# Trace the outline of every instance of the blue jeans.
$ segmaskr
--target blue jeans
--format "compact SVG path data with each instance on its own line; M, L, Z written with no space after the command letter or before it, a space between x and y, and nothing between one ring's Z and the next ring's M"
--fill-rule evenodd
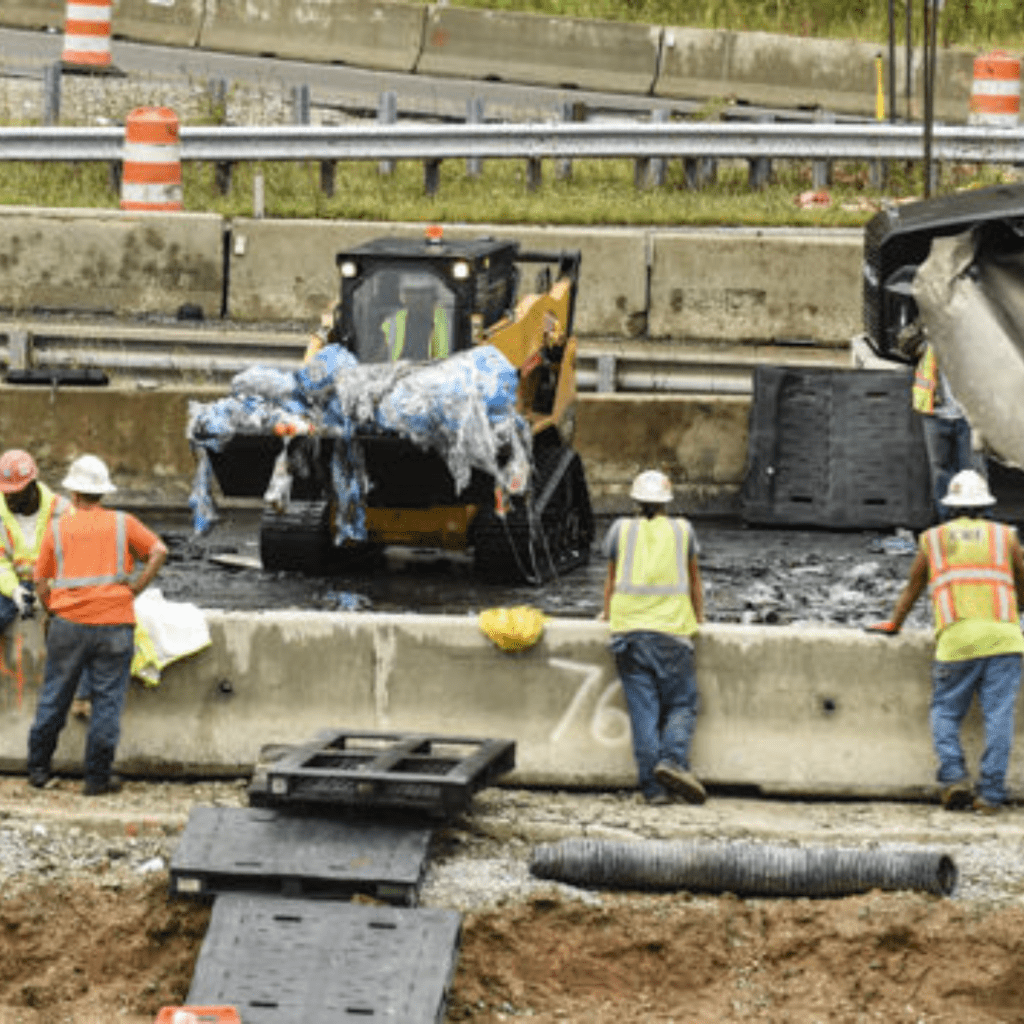
M0 595L0 632L6 630L9 625L17 619L19 614L17 606L13 600L3 595Z
M979 793L988 802L1001 805L1006 799L1005 781L1015 730L1015 704L1021 681L1021 654L1009 654L952 662L934 662L930 717L934 747L939 760L938 781L945 785L965 779L968 775L960 739L960 729L976 691L984 723L986 744L980 763Z
M134 646L134 627L130 625L84 625L54 616L50 620L46 642L47 650L45 676L28 742L28 769L49 771L52 757L82 674L87 670L90 676L92 704L85 754L85 781L100 786L108 781L120 733L120 721L129 682Z
M651 631L632 631L612 637L610 645L625 694L631 721L633 749L640 791L648 798L663 793L664 789L654 777L654 768L659 761L669 761L689 770L689 752L698 709L698 695L693 648L668 634Z
M966 469L974 469L984 476L988 476L983 454L973 451L971 441L971 428L966 418L948 419L933 415L921 415L923 435L928 458L934 505L937 521L943 522L957 515L956 511L943 504L941 500L947 494L949 482L956 473Z

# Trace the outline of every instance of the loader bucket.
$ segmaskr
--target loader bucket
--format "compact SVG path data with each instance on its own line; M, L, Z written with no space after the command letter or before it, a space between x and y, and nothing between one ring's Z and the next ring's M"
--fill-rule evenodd
M236 434L228 441L220 452L210 452L210 460L214 475L225 498L262 498L269 483L275 461L282 448L283 440L273 435L250 435Z

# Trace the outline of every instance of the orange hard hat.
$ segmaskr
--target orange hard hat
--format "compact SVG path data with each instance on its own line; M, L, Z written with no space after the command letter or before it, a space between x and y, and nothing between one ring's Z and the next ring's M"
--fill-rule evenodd
M9 449L0 456L0 493L10 494L20 491L36 478L38 471L35 461L28 452L18 449Z

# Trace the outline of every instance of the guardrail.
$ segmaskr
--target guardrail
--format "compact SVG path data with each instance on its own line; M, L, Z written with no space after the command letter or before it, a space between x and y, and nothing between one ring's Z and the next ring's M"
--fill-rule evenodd
M0 337L6 340L6 352L0 346L0 362L12 370L49 369L93 369L105 371L113 378L147 384L191 382L226 386L234 375L256 364L289 370L299 366L308 341L308 333L251 331L192 326L165 326L35 321L0 321ZM697 345L659 352L650 347L583 343L577 353L577 382L580 392L691 394L746 396L752 394L754 366L768 359L777 366L851 366L850 351L812 346L773 346L771 352L734 353L704 352Z
M180 130L181 160L218 162L271 161L349 161L473 159L675 158L837 160L913 160L922 158L924 133L921 125L682 122L597 123L412 124L337 126L183 126ZM122 157L124 130L117 127L1 127L0 153L5 161L117 161ZM936 125L931 149L935 160L980 163L1024 163L1024 129L995 129L984 126Z

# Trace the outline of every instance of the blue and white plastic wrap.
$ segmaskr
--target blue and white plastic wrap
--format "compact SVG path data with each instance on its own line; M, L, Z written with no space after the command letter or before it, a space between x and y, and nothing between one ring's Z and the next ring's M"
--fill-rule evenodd
M506 494L521 492L529 479L531 435L528 423L516 412L518 373L504 355L493 346L481 346L434 362L359 365L349 351L331 345L294 373L256 366L234 377L231 396L209 404L190 403L187 436L200 455L191 501L196 532L208 531L216 517L210 492L210 466L205 450L219 452L235 434L267 434L279 426L300 421L336 440L330 470L337 504L335 542L366 540L365 499L369 485L358 435L361 430L392 432L443 458L459 492L468 485L473 468L489 474Z

